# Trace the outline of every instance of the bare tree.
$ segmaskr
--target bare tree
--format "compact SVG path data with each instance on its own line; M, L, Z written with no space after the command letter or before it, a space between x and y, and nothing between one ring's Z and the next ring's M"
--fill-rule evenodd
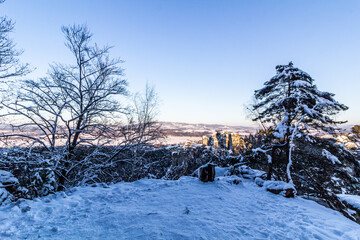
M131 106L129 107L129 111L127 115L128 119L128 123L125 125L119 125L115 131L117 138L123 139L117 145L117 147L114 153L109 160L113 160L118 154L125 150L138 148L148 144L154 144L158 140L165 137L163 131L162 133L161 124L157 120L159 102L158 95L156 92L154 87L147 84L143 93L136 93L133 97Z
M122 112L123 109L118 101L113 97L127 94L126 87L128 82L122 78L123 74L123 69L118 65L123 62L119 59L111 59L109 56L109 51L112 47L106 46L100 49L96 44L91 47L90 42L92 35L89 31L86 26L74 26L68 27L63 27L62 30L67 40L66 45L70 50L75 58L76 62L74 65L66 65L56 64L51 67L50 77L56 87L61 89L62 98L69 117L63 119L67 129L66 133L68 149L70 153L79 143L86 142L92 142L100 136L104 129L103 120L111 118L118 113Z
M157 121L156 118L158 114L158 108L159 102L157 94L153 86L146 84L145 90L143 94L139 93L135 94L133 101L134 109L132 118L131 122L138 128L137 133L139 136L138 142L147 142L152 141L161 136L160 125Z
M110 59L109 54L110 47L99 48L96 44L91 45L92 35L86 27L76 25L69 27L62 27L66 40L66 45L74 57L74 64L52 64L47 77L36 80L28 80L22 81L21 88L1 102L7 111L2 117L15 116L18 120L10 125L17 131L10 134L3 134L2 137L16 137L29 140L44 147L50 151L59 150L54 163L54 169L59 179L59 186L61 190L69 181L69 176L76 176L72 184L85 177L89 179L101 168L105 166L112 166L114 158L125 149L135 149L150 143L162 136L160 126L156 120L158 101L157 95L153 87L147 85L144 93L134 95L131 106L122 106L119 97L128 95L126 88L128 83L123 78L123 70L119 65L123 62L119 59ZM75 150L78 145L97 145L95 149L87 151L84 156L80 156ZM102 146L112 140L117 140L113 152L102 151ZM29 128L34 129L40 134L34 134L32 129L29 133ZM123 122L125 116L127 122ZM61 149L56 146L63 146Z
M8 111L1 115L3 117L13 116L17 119L12 121L13 133L9 134L3 134L2 137L17 137L30 139L51 151L53 151L56 145L56 139L64 136L64 132L61 127L61 121L64 120L62 115L66 106L66 102L62 101L61 94L61 90L56 88L48 78L42 78L37 81L29 80L22 81L21 88L16 93L9 96L2 101L2 105ZM36 129L37 134L28 134L28 132L33 130Z
M10 37L10 33L14 30L14 23L12 20L5 17L0 17L0 80L3 81L12 77L21 76L25 75L29 72L29 68L28 64L21 64L18 57L21 55L22 51L15 49L15 44ZM4 0L0 0L0 4L4 2Z
M66 139L65 145L68 153L72 152L75 147L80 144L92 144L104 136L104 132L108 130L108 123L125 110L115 97L127 95L126 87L128 83L122 78L123 71L119 64L123 62L119 59L111 59L108 54L111 47L107 46L100 48L95 44L91 46L92 35L86 26L75 25L70 27L62 27L66 40L66 45L74 57L74 65L56 64L50 66L49 76L35 81L31 80L23 81L21 89L9 100L2 103L8 111L5 116L11 115L20 116L26 120L21 123L13 126L19 129L26 127L35 127L41 132L40 137L23 134L12 134L3 136L19 136L31 139L50 149L55 149L57 137Z

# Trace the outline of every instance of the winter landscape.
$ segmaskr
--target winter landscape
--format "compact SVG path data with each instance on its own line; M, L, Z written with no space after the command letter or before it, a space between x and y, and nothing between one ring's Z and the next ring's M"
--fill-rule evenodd
M360 240L360 111L358 104L360 39L358 28L360 3L356 1L339 2L283 1L111 1L52 1L0 0L0 239L356 239Z

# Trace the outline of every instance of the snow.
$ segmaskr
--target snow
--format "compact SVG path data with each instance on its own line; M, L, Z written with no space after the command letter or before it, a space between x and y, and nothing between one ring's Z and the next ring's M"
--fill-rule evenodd
M288 129L288 125L287 127L286 123L288 120L288 118L286 114L285 115L283 121L282 121L276 126L275 131L273 134L275 137L280 138L284 138L286 133L287 133Z
M294 189L295 189L293 184L292 183L288 183L281 181L275 181L267 180L269 181L265 181L263 186L264 186L265 189L279 190Z
M296 87L311 87L311 83L307 82L303 80L297 80L293 82L293 85Z
M9 203L10 202L12 197L9 193L5 188L0 188L0 207L3 204Z
M202 183L197 178L183 177L176 181L145 179L130 183L118 183L105 187L79 187L65 193L61 192L31 201L26 199L15 204L0 207L0 239L33 239L37 238L50 239L356 239L360 234L359 225L346 218L339 213L324 207L312 201L299 198L289 199L268 192L263 188L258 187L254 182L244 179L238 184L233 184L232 177L222 177L211 183Z
M255 179L262 176L266 175L266 172L260 170L252 169L249 167L245 165L242 165L237 168L237 169L243 178L250 179Z
M252 152L256 153L257 152L261 152L265 154L268 160L268 163L271 163L272 162L272 158L271 155L267 154L268 151L270 151L270 149L268 150L264 150L260 148L255 148L257 149L253 149Z
M215 177L219 177L228 175L228 168L216 167L215 168Z
M313 109L310 109L307 105L303 104L301 106L306 113L307 114L311 117L312 117L318 113L318 112Z
M356 195L344 194L340 194L336 195L340 198L340 200L347 202L348 204L359 210L360 210L360 196Z
M336 163L341 164L340 160L335 156L325 149L322 150L322 155L332 162L334 164Z

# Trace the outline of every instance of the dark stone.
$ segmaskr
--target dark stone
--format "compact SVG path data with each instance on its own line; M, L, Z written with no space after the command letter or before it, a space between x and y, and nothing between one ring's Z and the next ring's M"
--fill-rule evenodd
M288 198L294 198L295 196L295 192L293 188L288 188L286 189L285 190L285 195L284 196Z
M228 149L228 150L232 150L233 151L232 136L231 134L228 134L229 139L228 142L228 147L227 145Z
M215 177L215 165L211 164L208 164L200 168L199 171L199 179L203 182L210 182L214 181Z
M269 188L271 189L265 189L268 191L275 194L279 194L284 190L282 189L273 189Z
M233 184L237 185L240 184L241 181L238 179L234 179L233 182Z
M211 135L208 139L207 146L213 147L212 146L214 145L214 141L212 136Z

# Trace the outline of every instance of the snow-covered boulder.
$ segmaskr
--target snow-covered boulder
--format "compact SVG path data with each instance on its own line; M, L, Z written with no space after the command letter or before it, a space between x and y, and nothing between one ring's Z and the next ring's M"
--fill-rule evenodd
M266 172L258 170L253 169L245 165L242 165L237 168L234 173L238 175L240 175L244 178L253 180L257 178L257 177L262 178L264 178L266 176Z
M281 194L285 196L286 197L294 197L296 192L296 191L293 184L292 183L288 183L281 181L274 181L268 180L270 181L265 181L263 184L263 186L266 190L275 194Z
M342 202L347 207L346 212L350 215L359 223L360 221L360 197L359 195L345 194L337 194L337 196Z
M338 196L340 200L345 202L350 205L354 208L360 211L360 196L356 195L344 194L340 194L336 195Z

